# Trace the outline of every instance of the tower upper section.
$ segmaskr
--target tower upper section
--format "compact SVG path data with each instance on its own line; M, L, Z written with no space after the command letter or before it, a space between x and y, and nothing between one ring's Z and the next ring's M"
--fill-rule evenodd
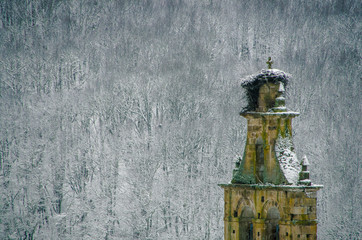
M285 106L285 90L288 84L290 76L285 72L275 69L267 69L258 74L249 76L242 80L241 85L246 91L248 103L247 107L240 114L247 119L247 139L243 157L236 162L236 167L233 172L233 176L232 183L254 184L256 183L287 184L299 184L299 180L301 168L300 164L295 153L292 138L292 119L300 114L289 110Z

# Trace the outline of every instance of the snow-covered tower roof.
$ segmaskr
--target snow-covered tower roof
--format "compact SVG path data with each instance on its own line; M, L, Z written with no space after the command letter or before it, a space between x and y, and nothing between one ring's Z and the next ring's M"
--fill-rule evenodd
M266 106L270 108L274 106L277 95L277 91L280 90L284 93L285 90L290 80L291 75L280 70L276 69L266 69L268 70L262 69L261 73L250 75L246 77L241 79L241 86L246 90L247 105L243 111L258 111L269 110L267 109L260 109L261 100L260 97L260 89L265 90L261 88L266 84L269 86L273 86L274 84L277 88L269 94L270 99L266 99L269 101ZM274 90L269 88L268 90Z

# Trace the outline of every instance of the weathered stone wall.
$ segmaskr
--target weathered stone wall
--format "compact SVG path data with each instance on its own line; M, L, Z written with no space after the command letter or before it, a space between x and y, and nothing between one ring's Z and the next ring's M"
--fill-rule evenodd
M291 112L279 113L254 113L244 113L243 116L248 119L247 140L243 158L240 166L238 172L235 172L233 178L233 183L263 183L284 184L288 183L281 172L275 152L275 143L279 133L285 137L287 131L291 136L292 128L292 118L298 115L298 113Z
M248 206L252 211L254 216L252 220L253 228L253 239L263 240L266 239L267 223L266 224L268 211L272 208L277 209L280 215L278 222L279 228L279 239L316 239L317 230L316 201L317 199L316 192L319 188L318 186L312 187L301 187L297 186L293 187L283 186L243 185L223 185L225 196L225 214L224 218L225 228L225 239L244 239L239 236L243 234L239 232L240 229L241 215L244 209Z
M258 102L258 106L257 111L260 112L265 112L272 108L275 104L275 100L277 96L278 92L279 84L281 83L277 82L279 83L267 83L260 87L259 92Z

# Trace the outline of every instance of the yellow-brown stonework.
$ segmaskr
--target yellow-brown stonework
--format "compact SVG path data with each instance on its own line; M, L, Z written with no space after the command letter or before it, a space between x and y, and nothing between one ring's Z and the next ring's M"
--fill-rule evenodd
M251 113L249 112L241 114L248 120L247 135L247 140L244 153L244 156L240 164L242 165L239 170L241 171L244 179L241 183L261 183L286 184L290 183L283 174L278 163L275 150L275 146L278 136L279 135L284 136L289 134L291 138L292 128L292 118L300 114L295 112L275 113L265 113L259 112Z
M247 139L243 157L237 160L232 179L231 184L219 184L224 189L225 209L224 224L225 240L241 240L256 239L260 240L285 239L317 239L317 217L316 213L317 191L324 186L311 184L307 167L309 163L306 157L300 162L295 154L292 139L292 119L300 114L287 110L285 106L284 90L287 84L289 75L279 70L273 69L268 69L259 74L247 78L242 84L247 91L249 101L247 110L240 114L247 119Z
M224 222L224 238L229 240L249 239L267 240L272 239L288 240L293 239L317 239L316 192L321 186L306 187L302 186L278 186L250 184L226 184L220 186L224 188L225 209ZM275 235L277 230L267 226L268 222L273 220L267 218L269 210L274 210L280 214L277 220L278 228L278 239ZM252 217L247 222L248 232L242 231L242 224L245 219L242 215L249 207L252 212ZM249 230L252 224L252 237Z

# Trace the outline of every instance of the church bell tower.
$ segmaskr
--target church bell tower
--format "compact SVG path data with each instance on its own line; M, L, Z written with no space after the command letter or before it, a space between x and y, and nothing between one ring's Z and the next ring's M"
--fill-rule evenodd
M290 78L288 74L276 69L271 69L271 58L267 63L270 67L258 74L249 76L242 80L241 85L246 91L248 105L241 114L247 121L247 135L246 144L243 156L237 159L231 182L230 184L219 184L224 190L225 207L224 212L224 240L247 240L251 239L264 240L281 240L292 239L305 240L317 239L317 217L316 213L317 191L324 186L312 184L309 178L308 161L306 157L299 161L294 150L292 135L292 119L300 114L289 110L285 106L285 91Z

